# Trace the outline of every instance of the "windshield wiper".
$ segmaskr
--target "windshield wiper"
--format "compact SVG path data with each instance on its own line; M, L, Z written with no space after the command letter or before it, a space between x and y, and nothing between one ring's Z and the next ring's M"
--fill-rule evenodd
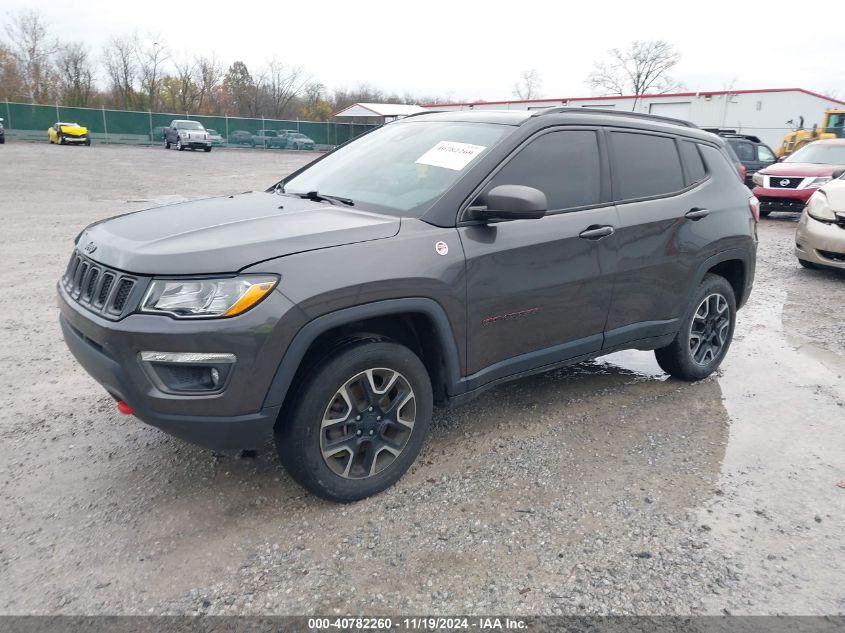
M284 192L289 195L294 195L300 198L315 201L338 202L348 206L354 206L354 202L352 199L343 197L320 193L316 191L310 191L305 193L295 192Z

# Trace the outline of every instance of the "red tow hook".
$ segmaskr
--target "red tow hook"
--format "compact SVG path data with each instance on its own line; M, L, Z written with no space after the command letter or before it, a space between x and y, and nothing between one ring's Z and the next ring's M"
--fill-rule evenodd
M133 415L134 413L133 409L125 402L121 400L117 402L117 408L119 412L125 415Z

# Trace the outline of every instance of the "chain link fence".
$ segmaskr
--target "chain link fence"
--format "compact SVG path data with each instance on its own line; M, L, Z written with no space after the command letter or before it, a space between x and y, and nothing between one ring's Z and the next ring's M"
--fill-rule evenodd
M58 121L77 123L88 128L93 143L145 145L156 145L163 142L163 130L173 119L186 119L198 121L207 129L214 130L221 138L218 144L222 146L263 148L268 147L287 147L291 149L311 149L311 142L294 143L291 139L281 140L282 132L302 134L313 143L314 149L330 149L372 129L375 125L350 123L289 120L149 112L125 111L16 103L0 101L0 117L5 118L6 137L11 140L48 141L47 129Z

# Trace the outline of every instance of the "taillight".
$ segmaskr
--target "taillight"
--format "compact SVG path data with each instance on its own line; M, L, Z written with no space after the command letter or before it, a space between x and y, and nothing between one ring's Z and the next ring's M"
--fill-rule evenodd
M753 195L749 200L749 209L756 223L759 221L760 213L760 201Z
M743 164L739 163L738 168L740 179L744 184L746 180L747 171L746 168Z

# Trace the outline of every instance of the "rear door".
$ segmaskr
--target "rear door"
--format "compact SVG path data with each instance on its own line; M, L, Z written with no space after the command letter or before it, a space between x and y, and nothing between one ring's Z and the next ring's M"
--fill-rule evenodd
M702 245L708 238L707 225L714 220L709 217L707 187L708 175L696 144L665 134L617 129L608 131L613 183L613 196L617 203L619 223L615 236L618 250L617 267L605 336L604 348L611 348L633 340L666 334L677 328L676 322L685 307L686 296L699 262Z
M556 128L539 133L513 154L483 188L485 192L498 185L513 184L538 188L546 194L550 208L545 218L458 226L467 262L468 364L469 390L492 380L600 349L610 300L615 253L613 229L617 222L616 210L610 202L606 156L598 130L590 128ZM599 229L600 236L584 232Z

